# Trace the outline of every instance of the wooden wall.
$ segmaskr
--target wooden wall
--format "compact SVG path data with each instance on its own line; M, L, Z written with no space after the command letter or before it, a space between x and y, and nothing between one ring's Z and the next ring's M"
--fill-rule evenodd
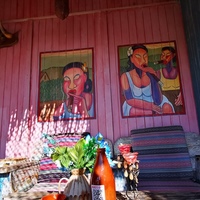
M40 148L41 142L40 138L42 133L77 132L89 131L94 135L99 132L113 141L122 136L129 136L130 130L140 128L160 126L177 125L182 125L185 131L199 132L190 74L190 69L184 32L180 4L176 1L152 0L70 0L70 14L68 18L63 21L54 16L54 4L52 0L38 0L34 1L28 0L8 0L6 1L0 0L0 18L3 22L4 27L11 32L19 31L19 43L12 47L0 49L0 92L2 95L0 97L0 158L6 156L34 156ZM160 42L170 40L176 40L178 53L179 62L181 70L181 77L186 108L186 114L182 115L147 117L138 117L126 119L122 119L120 110L118 61L117 50L117 46L138 43ZM39 52L50 51L70 50L84 48L93 47L94 51L96 119L81 121L69 121L37 123L37 117L38 92L39 74Z

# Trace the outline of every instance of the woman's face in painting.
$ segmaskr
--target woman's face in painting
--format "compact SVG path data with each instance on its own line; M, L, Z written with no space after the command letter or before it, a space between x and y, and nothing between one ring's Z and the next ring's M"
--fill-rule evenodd
M167 64L168 63L174 58L175 54L168 50L164 50L163 52L162 50L161 59L163 62L163 64Z
M134 51L130 58L132 63L138 68L141 69L147 66L148 62L148 54L144 49L140 48L139 48L135 50Z
M64 78L63 87L63 91L64 89L65 94L69 94L70 93L77 95L81 95L84 90L84 86L87 79L86 73L85 75L83 72L80 68L73 67L75 68L71 68L65 71L63 76Z

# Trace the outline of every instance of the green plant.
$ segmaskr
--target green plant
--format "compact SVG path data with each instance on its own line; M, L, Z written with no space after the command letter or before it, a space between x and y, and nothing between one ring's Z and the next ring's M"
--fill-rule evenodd
M91 172L95 161L97 148L98 148L98 144L96 142L95 138L91 138L87 140L83 138L82 138L72 147L55 147L51 156L52 160L54 161L59 160L62 166L68 169L75 169L75 168L79 169L83 168L87 169Z

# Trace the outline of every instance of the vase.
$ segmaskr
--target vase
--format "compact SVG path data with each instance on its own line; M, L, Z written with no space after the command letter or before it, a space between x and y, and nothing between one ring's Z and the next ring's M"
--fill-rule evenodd
M67 182L66 186L64 190L64 193L67 197L67 199L72 200L91 200L90 183L88 179L85 175L85 170L83 169L75 169L71 170L71 175ZM60 179L59 184L60 186L61 181L67 178L62 178L63 179Z

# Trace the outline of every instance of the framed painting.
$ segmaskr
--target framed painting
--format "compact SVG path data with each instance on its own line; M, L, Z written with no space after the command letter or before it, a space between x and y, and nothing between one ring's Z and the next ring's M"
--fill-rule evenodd
M95 118L95 105L94 90L93 53L93 49L91 48L89 49L71 50L56 52L40 52L40 74L39 87L38 110L38 121L43 122L47 121L51 121L79 119L90 119Z
M119 69L120 79L119 81L120 85L120 90L121 112L123 118L131 117L164 115L185 114L185 108L180 76L180 68L177 55L177 49L175 41L166 41L168 42L155 43L139 44L135 44L120 46L118 46Z

